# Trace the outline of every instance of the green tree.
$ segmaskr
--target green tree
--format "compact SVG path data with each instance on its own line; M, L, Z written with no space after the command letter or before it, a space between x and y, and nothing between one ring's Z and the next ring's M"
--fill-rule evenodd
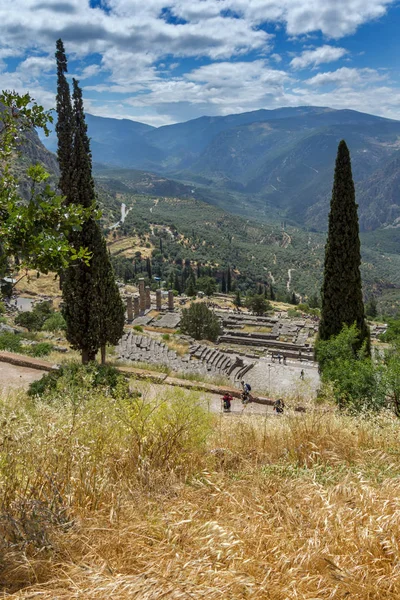
M100 259L98 263L99 269L97 274L99 291L100 337L101 361L103 365L106 361L106 344L116 345L122 337L125 321L125 307L115 280L115 276L111 264L111 258L107 250L105 238L102 237L101 244L101 248L96 251Z
M11 261L13 270L33 269L43 272L54 271L58 273L72 261L87 260L88 254L84 248L74 249L68 240L71 230L79 228L86 215L82 208L74 204L66 208L63 203L63 198L55 193L47 183L49 175L40 164L32 165L25 171L30 188L30 196L26 202L21 197L18 191L18 181L13 174L13 166L18 159L19 151L26 138L36 128L41 128L48 135L48 123L52 118L41 106L36 104L29 94L21 95L14 92L4 91L0 94L0 103L3 107L0 116L0 157L2 176L0 180L0 276L4 276Z
M385 333L380 335L380 340L384 342L395 342L400 341L400 318L398 315L397 318L389 319L387 329Z
M175 273L173 287L178 293L179 294L181 294L182 290L182 285L181 287L180 279L177 273Z
M319 340L316 347L316 353L322 374L322 381L333 383L336 402L342 408L346 407L358 411L369 409L376 410L384 406L385 402L379 382L380 378L367 349L367 339L360 348L360 334L355 324L350 326L344 325L340 333L325 341ZM360 349L356 352L355 347Z
M152 277L152 271L151 260L148 256L146 259L146 269L149 279L153 278Z
M343 139L338 146L329 219L328 236L325 250L324 277L322 291L322 304L321 319L319 329L319 338L324 341L340 333L344 324L351 326L354 322L360 333L356 340L357 348L361 348L365 340L368 353L370 352L370 344L369 331L365 320L360 269L361 259L357 208L349 151Z
M66 323L66 337L73 347L81 352L83 364L94 360L100 346L102 351L102 362L104 362L106 343L116 343L122 334L124 321L124 307L119 294L106 245L99 225L93 216L83 223L82 230L71 235L71 242L78 247L85 246L91 253L90 264L81 263L66 270L62 288L63 296L63 313ZM72 165L71 176L72 188L69 198L73 198L75 202L86 208L92 208L95 204L95 195L89 139L87 133L81 90L77 81L73 79L73 144L70 154Z
M232 277L231 270L230 266L228 266L227 271L227 276L226 283L227 291L229 294L232 290Z
M258 294L249 297L246 301L247 308L257 315L261 316L273 308L271 305L265 298L263 294Z
M373 318L377 317L378 313L377 302L375 297L371 297L369 301L367 303L365 307L365 311L367 316L371 318Z
M242 304L240 291L239 288L236 292L235 298L233 302L236 307L238 307L242 306Z
M217 284L215 278L206 276L204 276L197 279L196 284L197 289L204 292L207 296L211 296L215 293L217 288Z
M71 150L73 146L74 124L74 119L71 101L70 88L65 74L68 72L66 55L63 43L60 38L56 43L57 85L56 105L57 117L56 131L58 140L57 156L60 170L59 188L64 196L67 204L73 200L72 195L73 186L72 182L73 174L73 163L71 160Z
M383 394L388 403L393 409L397 417L400 417L400 344L397 342L394 346L387 351L385 353L380 380Z
M180 327L181 331L197 340L206 339L215 342L221 333L221 326L219 320L212 311L208 308L204 302L195 302L191 304L189 309L183 309Z
M226 281L225 272L222 273L221 287L221 291L224 295L227 291Z
M32 310L24 312L18 313L14 320L16 324L26 328L30 331L37 331L41 330L46 320L54 314L54 312L49 302L41 302L36 304Z
M270 299L273 301L275 301L276 297L274 289L272 283L270 283Z
M190 275L187 281L186 285L185 292L187 296L192 297L196 295L196 283L193 275Z

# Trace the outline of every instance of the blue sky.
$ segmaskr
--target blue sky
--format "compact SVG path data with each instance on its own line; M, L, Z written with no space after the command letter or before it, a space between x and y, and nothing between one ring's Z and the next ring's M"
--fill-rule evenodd
M24 92L28 91L47 108L53 107L56 83L54 53L56 39L62 37L68 54L70 75L79 79L83 90L86 110L96 115L137 120L156 126L183 121L203 115L222 115L259 109L286 106L313 105L355 109L400 120L400 0L56 0L13 0L11 9L9 0L0 0L0 87Z

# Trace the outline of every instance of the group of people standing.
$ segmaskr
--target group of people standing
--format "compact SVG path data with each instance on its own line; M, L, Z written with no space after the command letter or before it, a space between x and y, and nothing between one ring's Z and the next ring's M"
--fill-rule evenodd
M251 392L251 386L243 380L241 382L241 400L243 405L247 405L252 400L250 392ZM231 404L233 400L233 396L227 391L222 398L223 402L223 406L224 412L231 412ZM279 398L274 402L273 407L274 411L278 414L282 414L284 410L285 405L283 399Z

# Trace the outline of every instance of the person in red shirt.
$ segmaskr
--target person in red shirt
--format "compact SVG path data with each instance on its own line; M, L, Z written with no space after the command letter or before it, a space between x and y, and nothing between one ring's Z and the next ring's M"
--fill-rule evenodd
M226 392L223 397L223 407L225 412L230 412L231 408L231 403L233 399L232 395L228 392Z

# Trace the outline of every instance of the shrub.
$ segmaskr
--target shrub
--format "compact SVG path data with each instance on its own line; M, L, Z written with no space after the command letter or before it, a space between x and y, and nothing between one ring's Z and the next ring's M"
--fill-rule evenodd
M30 331L37 331L41 330L44 323L54 312L49 302L40 302L34 306L33 310L19 313L15 318L15 323L21 326L26 328Z
M33 357L40 358L38 357L48 356L51 352L53 348L52 344L47 342L41 342L34 345L23 348L23 352Z
M170 335L167 333L162 335L162 339L165 341L169 341L170 339Z
M183 309L180 327L181 332L190 336L197 340L203 339L207 339L211 341L216 341L221 332L221 326L219 320L211 310L203 303L192 303L189 309Z
M128 393L128 384L125 378L115 367L108 365L100 365L96 363L91 363L87 365L83 365L77 361L63 364L60 368L45 375L39 380L30 385L28 393L31 396L42 396L46 395L49 399L53 394L58 395L65 393L68 394L74 390L82 393L95 388L100 388L106 393L112 395L118 390L123 395Z
M325 341L319 341L316 346L316 354L322 373L323 382L333 382L335 399L339 406L349 408L356 411L381 409L385 402L385 398L381 392L380 379L378 372L365 349L365 343L359 352L354 351L360 334L355 324L350 327L345 325L339 335L335 336Z
M261 316L262 315L271 310L272 310L272 306L268 300L266 300L263 294L256 294L258 295L250 296L246 301L246 307L257 315Z
M143 332L143 327L139 325L134 325L133 328L134 330L139 332Z
M15 352L21 352L21 337L19 334L15 334L10 332L2 332L0 335L0 350L4 351Z
M66 326L65 320L61 313L57 312L53 314L45 320L42 326L42 330L52 332L58 331L65 330Z

